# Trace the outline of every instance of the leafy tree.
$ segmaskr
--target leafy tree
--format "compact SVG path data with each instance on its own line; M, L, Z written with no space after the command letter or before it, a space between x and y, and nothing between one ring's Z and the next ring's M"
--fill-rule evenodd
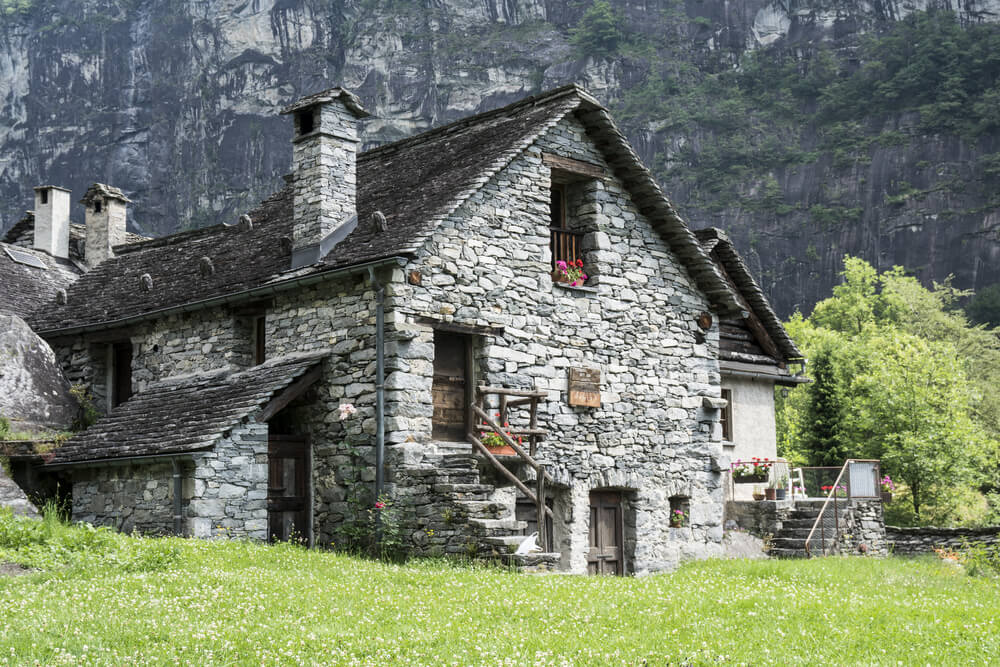
M575 28L571 29L570 40L582 56L592 56L598 58L611 56L616 54L624 36L621 26L622 22L620 17L613 9L607 0L595 0L591 6L585 11Z
M852 457L880 458L887 472L905 482L912 509L912 519L920 523L929 518L955 520L969 502L954 500L979 494L979 515L984 516L988 497L1000 498L1000 398L994 388L1000 383L1000 343L995 332L969 324L956 304L965 294L945 283L928 290L897 267L881 274L861 259L846 257L842 283L834 288L832 297L817 304L809 319L796 314L786 325L811 362L806 370L815 382L795 389L790 396L778 401L781 451L802 455L813 465L835 464Z
M995 327L1000 326L1000 284L995 284L975 293L965 309L966 314L974 322ZM998 99L998 105L1000 105L1000 99Z

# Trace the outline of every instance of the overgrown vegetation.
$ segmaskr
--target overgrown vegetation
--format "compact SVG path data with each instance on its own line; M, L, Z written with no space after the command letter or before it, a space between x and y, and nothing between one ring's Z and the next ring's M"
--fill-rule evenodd
M858 43L847 50L826 42L790 47L782 43L745 54L722 49L707 53L699 47L711 34L709 26L690 17L682 4L667 6L656 25L629 27L635 38L614 41L619 55L631 67L647 71L644 80L626 90L615 111L628 125L673 129L689 139L670 155L660 155L652 166L662 180L687 184L693 203L712 211L737 205L784 215L793 211L780 197L761 198L758 187L773 171L811 163L825 155L834 169L845 170L869 162L872 148L905 144L912 140L909 133L951 133L973 138L1000 130L1000 25L993 23L961 24L953 12L940 10L916 12L857 38ZM883 132L886 120L911 111L919 117L912 129ZM846 209L842 218L822 222L849 222L860 214ZM836 205L850 210L856 203L842 202ZM597 30L588 30L589 39L596 39ZM588 12L606 16L592 7Z
M840 465L846 458L879 458L888 474L899 483L904 501L887 506L887 521L903 524L1000 523L1000 400L995 389L1000 381L1000 344L996 331L970 325L956 304L966 294L943 284L927 290L897 267L880 275L862 259L846 257L843 283L834 288L833 296L819 303L807 319L796 313L786 325L810 362L807 372L814 381L778 398L779 451L789 458L811 465Z
M804 561L707 561L691 563L672 574L640 578L529 576L442 561L388 564L286 544L267 546L244 542L133 538L91 529L50 526L63 544L99 543L54 568L36 559L28 562L44 571L0 580L0 664L289 664L418 665L801 664L991 664L1000 661L1000 590L996 579L968 576L933 557L921 560L833 558ZM0 517L0 534L36 532L6 516ZM0 542L0 562L23 551Z

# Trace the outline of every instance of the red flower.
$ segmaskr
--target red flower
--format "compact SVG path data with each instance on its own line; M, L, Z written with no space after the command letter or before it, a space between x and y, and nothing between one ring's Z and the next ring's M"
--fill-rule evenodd
M385 502L381 501L376 501L375 504L375 509L380 510L384 509L386 506Z
M578 259L576 260L576 264L578 267L582 267L583 265L582 259Z

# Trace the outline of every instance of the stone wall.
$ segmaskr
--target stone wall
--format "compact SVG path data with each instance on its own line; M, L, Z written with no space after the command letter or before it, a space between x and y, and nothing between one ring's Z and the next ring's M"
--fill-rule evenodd
M185 512L187 533L195 537L243 537L261 540L267 539L268 427L252 421L235 429L212 449L195 455L190 476L190 490L184 494L190 499Z
M789 500L773 501L726 501L725 509L726 529L740 529L762 538L775 535L783 528L783 523L790 518L791 512L795 509L793 501Z
M719 396L718 333L715 326L701 338L694 318L710 306L659 235L633 206L616 177L586 183L581 203L568 213L583 228L586 269L595 277L581 290L552 283L549 264L549 168L542 163L543 150L608 167L575 119L566 119L495 176L437 228L416 259L395 276L390 297L395 327L410 336L395 345L397 370L388 376L389 402L413 405L407 417L387 427L387 439L412 455L414 450L432 451L430 392L433 377L433 320L479 327L503 327L503 334L475 336L480 382L511 387L535 387L549 394L541 406L540 423L550 434L538 450L559 484L572 500L573 522L565 568L575 572L586 571L589 491L602 488L630 491L630 520L635 527L635 572L671 569L681 560L721 553L722 505L718 411L703 408L702 396ZM602 405L598 408L574 407L567 402L567 372L572 366L601 370ZM668 527L670 496L686 497L691 509L690 525L680 535ZM402 281L411 271L420 273L420 285Z
M182 459L182 509L186 534L198 537L244 537L263 540L267 538L267 425L251 422L241 426L222 439L213 449ZM98 467L78 467L71 470L73 485L72 513L74 520L109 526L125 532L137 531L150 534L174 534L174 497L173 464L167 461Z
M914 555L932 552L935 548L954 549L961 548L964 543L983 543L993 545L1000 545L1000 526L977 528L902 527L886 526L886 536L890 552L894 555Z
M167 462L111 466L96 468L78 468L72 471L72 520L107 526L125 532L138 531L145 534L165 535L174 533L172 463Z
M886 531L883 515L883 505L880 499L864 499L854 498L850 501L849 510L845 516L845 526L841 532L841 553L847 555L879 555L884 556L889 553Z

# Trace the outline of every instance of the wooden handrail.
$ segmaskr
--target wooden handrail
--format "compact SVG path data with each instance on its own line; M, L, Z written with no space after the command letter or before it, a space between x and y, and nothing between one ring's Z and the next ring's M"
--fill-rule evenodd
M540 474L544 474L549 482L555 481L545 470L543 466L536 461L512 438L500 427L499 423L481 408L475 404L473 407L474 412L485 420L490 427L497 433L506 444L514 449L516 453L530 465Z
M494 455L489 450L477 437L470 433L466 435L472 443L479 448L480 452L484 454L494 465L505 476L533 502L538 503L538 499L535 493L530 490L526 485L496 459ZM550 517L554 516L552 510L543 504L545 512Z

